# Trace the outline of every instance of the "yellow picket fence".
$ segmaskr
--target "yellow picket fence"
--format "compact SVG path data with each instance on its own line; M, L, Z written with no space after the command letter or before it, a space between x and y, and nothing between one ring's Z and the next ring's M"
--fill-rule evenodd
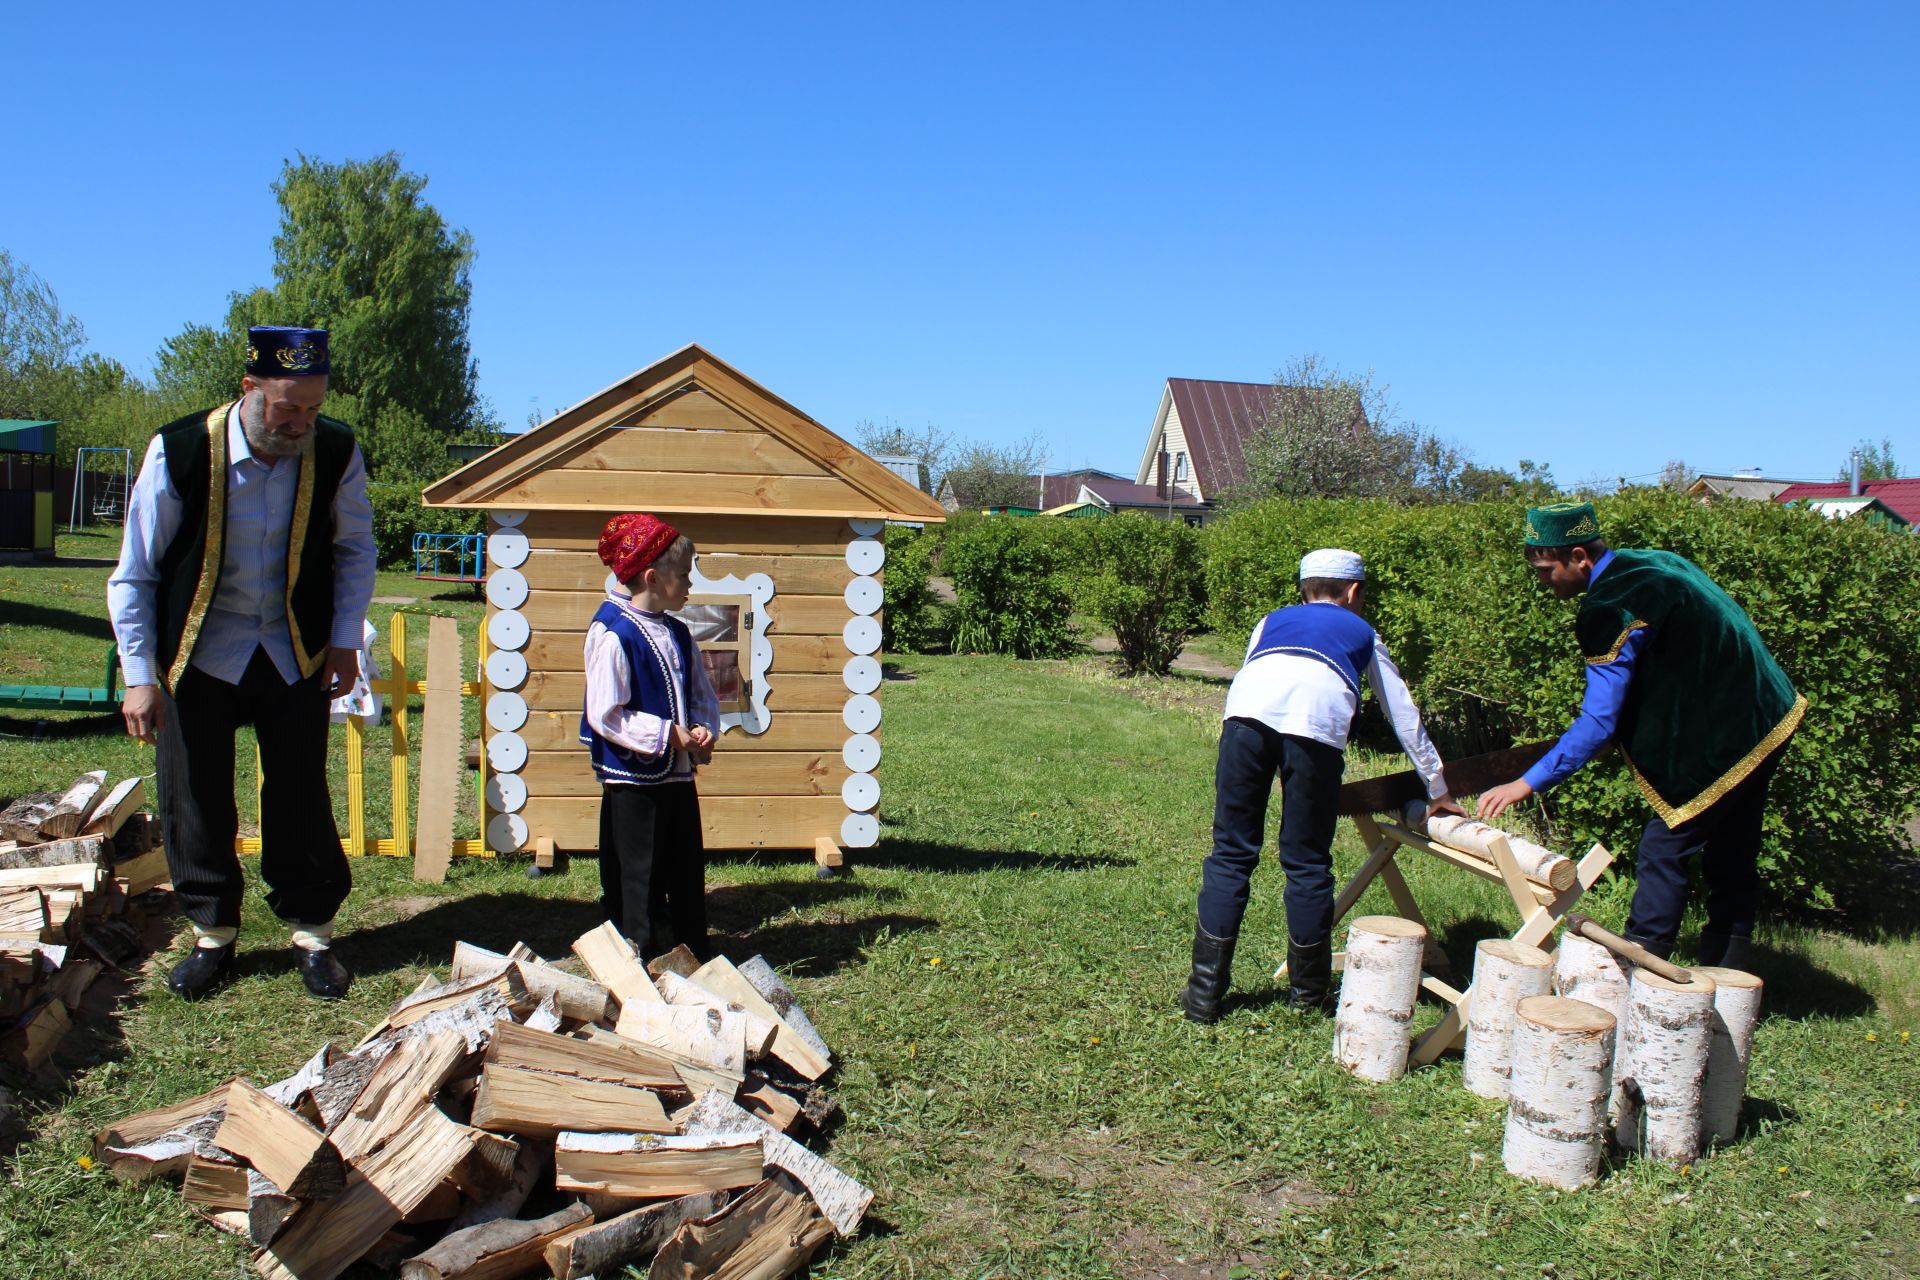
M369 836L365 808L365 728L360 717L348 715L344 723L347 758L347 831L340 844L348 856L377 855L395 857L413 857L412 790L409 755L410 738L408 696L425 694L425 681L410 679L406 656L406 614L397 610L392 616L387 636L390 657L387 676L369 682L370 691L384 696L389 713L392 783L391 834ZM495 857L483 837L452 840L454 856ZM484 794L489 765L483 749L479 763L480 812L484 825ZM258 855L263 844L258 836L241 837L236 842L240 853ZM487 656L487 640L484 624L478 635L478 667L484 669ZM483 689L475 680L462 680L461 697L480 697ZM257 749L255 761L256 814L263 780Z

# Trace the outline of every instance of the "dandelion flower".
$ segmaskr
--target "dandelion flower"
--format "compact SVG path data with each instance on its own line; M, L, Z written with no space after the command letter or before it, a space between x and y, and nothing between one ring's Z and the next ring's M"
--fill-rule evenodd
M939 968L943 963L942 957L936 956L929 959L928 963L930 967Z
M95 1164L94 1160L88 1156L84 1155L77 1157L76 1162L81 1169L86 1170L91 1170Z

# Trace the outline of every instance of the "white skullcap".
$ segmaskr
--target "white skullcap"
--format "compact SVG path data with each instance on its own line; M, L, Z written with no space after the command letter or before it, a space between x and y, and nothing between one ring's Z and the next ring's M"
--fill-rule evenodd
M1301 559L1299 574L1301 580L1317 578L1347 581L1365 581L1364 561L1358 554L1342 549L1327 548L1310 552Z

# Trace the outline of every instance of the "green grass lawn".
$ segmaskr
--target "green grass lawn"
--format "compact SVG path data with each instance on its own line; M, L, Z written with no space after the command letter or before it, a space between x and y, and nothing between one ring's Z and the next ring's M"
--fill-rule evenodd
M1207 848L1219 681L1120 682L1093 657L1052 664L977 658L902 658L887 688L881 847L852 854L853 876L820 882L802 854L717 854L709 875L713 922L729 954L763 952L788 974L843 1065L832 1080L848 1116L832 1155L879 1192L867 1233L816 1262L814 1277L1124 1277L1495 1276L1908 1276L1920 1258L1920 1044L1920 944L1911 931L1865 938L1776 924L1760 954L1771 1012L1756 1038L1746 1129L1736 1145L1686 1171L1626 1161L1587 1192L1562 1194L1510 1181L1500 1166L1502 1109L1462 1090L1457 1056L1386 1087L1355 1082L1330 1062L1331 1023L1285 1012L1269 977L1285 946L1279 876L1257 876L1227 1018L1201 1029L1178 1017L1201 858ZM64 1090L28 1094L35 1131L0 1185L0 1275L66 1276L104 1271L160 1279L248 1274L242 1251L192 1218L171 1186L125 1187L79 1163L91 1131L128 1111L185 1097L235 1073L277 1079L328 1038L351 1043L396 996L445 963L458 938L503 950L517 938L552 956L595 921L596 866L583 857L561 875L530 883L516 860L457 862L446 885L414 885L397 859L360 862L339 948L361 981L340 1005L307 1002L281 951L284 935L251 898L239 980L210 1001L189 1007L148 986L124 1007L112 1034L73 1043ZM1408 860L1411 883L1456 964L1468 964L1476 940L1510 928L1504 891L1425 860ZM52 786L82 764L151 769L120 737L0 738L0 791ZM68 569L0 570L4 599L58 600L77 617L97 614L97 590ZM0 664L24 643L53 661L79 660L93 641L54 650L67 627L5 619ZM1618 925L1632 886L1616 877L1586 899L1597 918ZM1362 853L1344 828L1335 852L1345 874ZM1353 759L1351 774L1394 767L1389 759Z

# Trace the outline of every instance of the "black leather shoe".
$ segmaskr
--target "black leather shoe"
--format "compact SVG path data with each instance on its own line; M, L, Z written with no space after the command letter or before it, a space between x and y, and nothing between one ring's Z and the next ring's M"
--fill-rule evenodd
M1750 972L1752 954L1750 936L1703 932L1700 936L1697 963L1702 966L1715 966Z
M353 977L332 954L330 948L312 949L295 945L294 949L302 979L308 991L319 999L337 999L346 995Z
M1323 938L1318 943L1302 945L1290 937L1288 944L1288 969L1289 987L1286 1002L1288 1008L1304 1012L1323 1012L1327 1009L1331 972L1331 937Z
M1210 1025L1219 1019L1221 1002L1228 987L1232 959L1238 937L1217 938L1196 925L1192 954L1192 968L1189 981L1179 998L1185 1014L1191 1021Z
M234 947L229 945L211 948L195 946L190 956L172 969L167 980L167 988L183 999L193 1001L206 997L229 975L232 966Z

